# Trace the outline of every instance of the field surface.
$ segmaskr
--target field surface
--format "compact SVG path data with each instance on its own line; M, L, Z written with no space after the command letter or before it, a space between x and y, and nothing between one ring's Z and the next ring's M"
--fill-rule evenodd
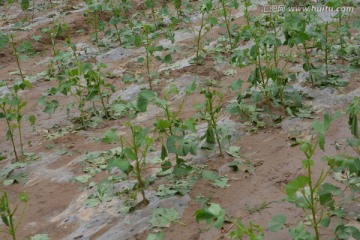
M360 7L357 1L333 0L316 3L306 1L216 0L191 1L124 0L112 1L44 0L15 2L0 0L0 188L3 194L0 200L0 239L28 239L187 240L247 239L260 240L360 239L360 101ZM303 10L312 6L327 6L334 11ZM302 11L289 11L294 5ZM282 12L273 9L286 6ZM12 217L6 209L15 210Z

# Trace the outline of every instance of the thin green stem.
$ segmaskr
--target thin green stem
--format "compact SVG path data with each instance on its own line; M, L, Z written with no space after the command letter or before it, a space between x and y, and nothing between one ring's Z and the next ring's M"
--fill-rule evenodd
M20 63L19 56L17 51L16 44L14 37L11 33L10 36L10 43L12 47L13 53L16 59L16 61L20 74L21 77L24 82L25 78L25 77L22 71L22 69Z

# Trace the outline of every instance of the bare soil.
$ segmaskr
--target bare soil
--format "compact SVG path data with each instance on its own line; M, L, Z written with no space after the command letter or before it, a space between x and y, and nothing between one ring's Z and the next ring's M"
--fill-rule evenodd
M184 224L174 223L164 231L166 240L193 240L226 239L225 235L232 227L227 223L222 230L208 230L205 225L195 222L194 212L202 206L194 200L199 196L208 197L210 202L219 203L231 217L241 218L246 224L251 221L265 227L272 216L281 213L286 215L290 224L295 224L303 217L303 213L293 206L283 201L285 184L302 173L301 162L303 155L297 146L291 147L289 138L293 133L278 126L270 126L255 133L246 132L247 128L242 129L247 133L239 140L231 143L232 146L239 146L244 159L253 165L254 171L229 172L225 173L229 180L230 187L224 189L216 188L204 180L198 180L190 193L191 199L180 220ZM117 145L107 145L92 139L92 137L99 137L110 128L123 129L124 119L114 120L106 120L95 128L84 131L72 132L53 140L46 139L47 134L55 131L53 127L58 124L62 129L71 123L64 110L56 112L50 117L35 103L46 89L56 86L56 82L41 79L33 83L33 88L22 93L22 97L27 103L24 114L33 114L38 118L35 130L27 124L24 133L27 152L41 153L47 156L53 154L56 149L65 148L74 155L62 155L55 161L46 164L47 169L61 172L64 167L75 176L82 175L83 165L75 159L85 153L110 149ZM20 192L25 192L30 196L23 220L18 229L19 239L46 232L52 239L63 239L76 229L77 225L73 223L65 224L52 220L68 208L71 202L75 201L84 190L84 186L74 181L64 182L40 176L29 176L31 182L22 184L18 183L0 188L8 193L9 197L14 205L18 203L17 196ZM216 70L214 60L209 56L197 70L193 65L177 70L170 70L168 74L162 76L164 81L155 86L155 91L162 95L162 91L167 85L166 80L179 78L186 73L217 81L219 90L227 91L226 86L240 78L245 80L252 69L245 68L236 69L235 75L227 76L221 71ZM52 55L50 42L45 35L42 41L36 42L30 38L36 35L42 35L41 29L50 25L51 22L34 27L29 31L21 31L16 36L18 42L25 40L31 41L38 54L34 57L20 63L27 75L33 75L46 70L46 64L35 64ZM355 154L346 144L346 140L350 135L346 116L333 122L330 132L326 136L326 155ZM63 20L70 25L70 37L74 43L85 42L91 45L89 36L91 29L86 25L83 11L66 15ZM0 73L1 78L13 83L15 76L8 74L18 68L9 48L0 52ZM121 68L143 74L146 70L129 58L111 62L108 72ZM233 160L230 156L212 157L206 161L209 169L219 172L220 168ZM192 106L204 98L198 93L185 101L183 112L184 117L194 116L197 112ZM9 156L7 160L0 162L0 168L5 167L11 160L11 144L4 137L0 137L0 149L3 154ZM348 86L341 89L345 94L360 88L360 75L354 72L350 77ZM276 233L266 231L266 239L288 240L287 228ZM319 173L325 165L320 159L325 153L319 152L316 156L315 172ZM302 120L304 128L299 137L306 139L309 135L310 120ZM189 52L194 44L192 38L179 42L179 46L187 47ZM118 78L107 81L113 83L118 90L127 86ZM225 31L217 29L209 33L209 39L216 39ZM157 115L152 115L145 119L144 126L151 126ZM146 240L148 230L129 239ZM6 124L0 121L0 136L6 135ZM253 212L248 209L255 209L263 203L269 203L266 208ZM113 225L110 224L91 238L95 239ZM228 103L236 94L228 91L225 98ZM348 105L345 101L332 110L342 110ZM66 48L64 39L58 39L58 46L62 49ZM108 175L103 173L93 180L99 181ZM63 103L71 102L71 98L60 97ZM18 20L17 18L0 25L5 26ZM174 108L180 104L181 99L173 102ZM321 110L314 116L319 118L324 114ZM46 15L48 11L36 13L36 16ZM0 239L9 239L6 235L0 233ZM10 14L16 13L20 9L11 9ZM161 64L153 63L153 71ZM47 148L49 144L56 145L54 149ZM84 29L84 33L77 33L77 29ZM236 20L240 23L244 22L243 17ZM71 6L75 6L80 2L74 1ZM336 149L336 143L340 143L340 149ZM142 9L140 2L136 9ZM181 59L180 55L174 59Z

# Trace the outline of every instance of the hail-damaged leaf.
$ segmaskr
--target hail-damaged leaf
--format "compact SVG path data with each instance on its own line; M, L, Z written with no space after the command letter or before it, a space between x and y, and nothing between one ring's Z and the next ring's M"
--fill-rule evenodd
M272 218L268 224L268 229L273 232L276 232L282 229L283 228L286 221L286 216L281 214L282 215L277 215L273 217Z
M163 232L159 232L157 233L149 233L149 235L148 235L146 240L163 240L164 238L164 234Z
M211 203L210 206L203 209L198 210L195 212L196 220L197 222L202 221L206 221L207 224L213 224L214 227L218 228L222 227L223 224L225 220L225 212L221 207L220 205L215 203Z
M148 105L156 96L156 94L152 91L147 89L142 91L138 94L137 105L137 110L140 112L145 112L147 109Z
M241 158L240 147L236 146L230 146L226 152L231 156L235 158Z
M92 176L87 174L83 174L85 175L82 175L75 177L75 181L76 180L81 183L87 183Z
M119 140L119 138L115 131L112 129L111 129L107 131L104 136L102 140L105 143L111 143L115 142Z
M129 174L133 169L132 165L125 159L122 157L117 157L110 159L107 167L109 169L110 169L114 167L118 168L120 170L126 174Z
M31 237L30 236L30 240L51 240L51 238L46 234L37 234Z
M169 227L171 223L171 222L175 221L179 218L179 214L176 209L172 208L157 208L153 210L151 218L149 222L150 222L153 227Z

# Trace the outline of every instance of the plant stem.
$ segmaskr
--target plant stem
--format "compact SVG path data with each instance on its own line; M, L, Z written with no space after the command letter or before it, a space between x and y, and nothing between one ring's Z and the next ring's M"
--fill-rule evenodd
M212 95L206 99L208 99L208 112L210 116L211 121L210 122L210 128L214 131L217 143L219 148L220 154L220 156L223 156L222 147L220 142L220 138L218 132L217 124L217 120L216 113L214 109L214 94L210 94ZM221 101L219 101L219 104L221 104Z
M153 0L151 2L151 11L153 19L156 29L158 28L157 21L155 13L155 4Z
M13 53L16 59L16 61L20 74L21 77L24 82L25 78L20 65L20 62L18 54L16 47L16 43L13 35L11 33L10 38L10 42L12 47Z
M6 119L7 124L10 137L12 143L13 149L15 156L16 161L20 161L19 157L18 156L15 143L14 139L13 130L11 129L11 125L9 120L7 116ZM4 112L5 114L5 111Z
M310 166L307 168L309 180L310 196L310 207L312 215L312 225L314 229L316 237L317 240L321 239L320 238L319 230L318 227L318 223L316 214L317 214L315 203L315 196L316 192L312 185L312 177L311 168Z
M328 22L326 22L325 27L325 45L326 43L325 50L325 64L326 76L330 75L329 74L328 67L328 49L329 51L328 44Z
M311 65L310 61L310 57L308 53L308 49L306 43L304 43L303 46L304 46L305 58L308 69L309 69ZM310 70L312 69L309 70L309 75L313 89L315 86L315 84L313 76Z
M140 188L143 199L143 202L146 204L150 203L149 202L145 196L144 183L142 179L141 174L140 160L138 155L139 153L136 139L135 134L136 136L135 130L133 125L130 125L131 130L132 134L132 141L133 145L132 147L134 151L136 158L136 174L138 182L139 188Z
M230 22L227 18L228 12L226 8L226 0L221 0L222 7L225 23L228 35L229 41L231 46L231 50L234 46L233 45L232 37L230 29Z
M197 72L198 67L197 66L200 64L199 59L200 48L202 36L201 37L203 26L204 28L204 17L205 13L203 11L201 19L200 28L198 32L198 36L196 38L196 44L197 48L196 55L196 64L195 71Z
M146 36L146 64L148 79L149 87L151 91L152 89L152 80L150 74L150 54L149 50L150 46L150 41L149 34L147 31Z
M117 24L115 22L114 26L116 30L117 37L120 45L122 45L121 34L119 32Z

